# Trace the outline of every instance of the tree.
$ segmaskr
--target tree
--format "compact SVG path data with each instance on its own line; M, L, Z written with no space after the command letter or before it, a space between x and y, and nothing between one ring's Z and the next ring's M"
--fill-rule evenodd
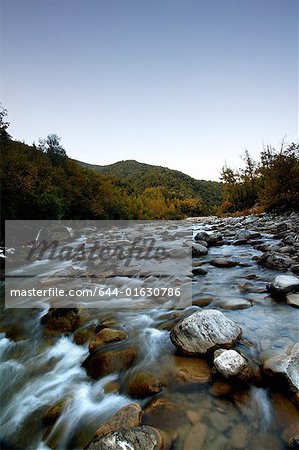
M54 165L59 165L57 166L64 164L67 156L65 149L60 145L61 138L57 136L57 135L53 133L54 134L49 134L46 139L40 139L38 148L42 151L47 154Z
M7 130L10 124L10 123L5 120L5 118L7 115L7 111L3 106L1 102L0 105L0 134L1 144L11 138L12 137L8 134Z

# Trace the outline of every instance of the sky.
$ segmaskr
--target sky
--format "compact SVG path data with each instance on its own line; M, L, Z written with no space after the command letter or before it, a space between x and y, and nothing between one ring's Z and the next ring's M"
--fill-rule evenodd
M131 159L182 171L196 178L217 180L224 163L237 168L241 163L240 155L247 149L254 157L258 156L264 145L278 146L284 138L286 142L298 141L298 54L298 0L19 0L0 0L1 28L1 90L0 100L8 111L9 131L13 138L30 143L55 132L62 138L61 142L70 157L90 163L103 165L122 160Z

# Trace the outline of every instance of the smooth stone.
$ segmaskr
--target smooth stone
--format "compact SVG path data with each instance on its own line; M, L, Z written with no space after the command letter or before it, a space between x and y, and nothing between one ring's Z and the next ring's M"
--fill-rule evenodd
M206 425L202 424L203 423L199 423L192 426L187 435L184 442L183 450L200 450L204 448L204 443L206 438L207 432L208 431Z
M273 281L267 285L267 288L271 293L279 295L279 294L284 295L288 293L294 292L299 289L299 278L295 276L289 275L280 275L275 277Z
M251 307L252 305L251 301L246 299L238 298L230 297L232 298L224 298L217 302L217 306L218 306L223 309L232 310L246 309Z
M226 317L220 311L209 309L210 310L197 311L181 321L173 328L170 334L171 342L182 352L189 355L205 354L207 351L214 350L220 347L230 348L242 335L242 329L234 322Z
M65 308L50 308L48 312L41 318L41 324L44 325L46 331L50 333L56 333L73 332L78 328L88 319L88 315L87 311L83 308L73 307Z
M269 251L271 252L265 252L258 260L258 264L267 267L271 269L282 271L286 271L294 262L291 258L282 254Z
M157 376L151 373L147 373L142 371L135 374L130 377L127 384L127 388L129 395L133 397L142 399L160 392L162 389L162 385Z
M141 422L142 410L139 404L135 403L130 403L132 404L127 405L119 410L112 418L98 428L95 434L96 437L100 437L113 431L116 431L123 428L134 428L139 426Z
M234 426L231 437L230 442L231 447L234 449L244 449L247 447L248 431L246 427L242 424L237 424L239 425Z
M170 362L174 365L171 368L172 378L172 382L184 385L189 384L202 384L209 383L212 378L212 372L210 367L206 361L202 359L196 358L191 358L180 356L175 355Z
M286 303L294 307L299 307L299 294L293 293L288 293L286 297Z
M144 414L142 419L142 423L149 426L158 427L164 430L169 431L177 430L186 414L185 409L177 403L174 402L163 397L158 397L149 402L144 408Z
M238 265L238 262L235 260L227 258L222 258L218 257L220 258L214 258L214 259L210 261L210 264L216 267L221 268L229 268L234 267Z
M199 267L192 269L192 271L193 275L197 276L198 275L205 275L209 272L207 270L201 267Z
M192 247L192 257L197 258L206 255L208 252L208 248L200 244L193 244Z
M132 347L127 348L119 349L118 350L102 352L93 354L87 357L82 366L86 368L87 372L92 378L96 379L114 372L119 372L128 369L133 363L137 355L136 349Z
M89 349L90 353L94 352L97 348L106 344L119 341L124 340L128 337L125 331L116 329L108 328L104 328L95 336L94 336L89 345Z
M237 377L243 380L248 379L249 375L248 363L244 357L234 350L226 350L220 349L214 352L214 365L217 371L226 378Z

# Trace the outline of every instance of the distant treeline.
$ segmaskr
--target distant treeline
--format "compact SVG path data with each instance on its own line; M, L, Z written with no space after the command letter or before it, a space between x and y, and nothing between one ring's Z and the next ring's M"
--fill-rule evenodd
M255 206L257 211L290 210L299 210L299 144L292 143L288 145L282 144L279 151L268 145L260 154L260 158L258 162L254 161L247 150L243 157L245 164L245 169L233 170L227 166L222 169L223 194L224 201L218 213L233 213L239 211L246 212Z
M60 143L60 138L53 134L33 145L29 145L13 140L7 131L9 124L6 120L7 111L1 107L0 114L1 149L1 194L2 202L1 217L2 221L6 219L173 219L214 213L222 202L220 183L196 180L182 173L168 169L139 163L135 161L126 161L109 166L100 166L90 167L69 158Z

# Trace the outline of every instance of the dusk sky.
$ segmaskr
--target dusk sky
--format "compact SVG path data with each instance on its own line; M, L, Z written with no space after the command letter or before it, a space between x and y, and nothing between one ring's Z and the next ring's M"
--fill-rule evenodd
M254 157L258 155L264 143L278 146L283 138L288 142L298 141L297 48L298 4L296 0L107 0L1 0L1 95L0 100L8 111L11 124L9 131L13 137L31 143L54 132L62 137L62 143L69 156L90 163L103 165L126 159L130 159L180 170L199 179L218 179L221 168L225 162L237 167L240 163L239 155L247 148Z

